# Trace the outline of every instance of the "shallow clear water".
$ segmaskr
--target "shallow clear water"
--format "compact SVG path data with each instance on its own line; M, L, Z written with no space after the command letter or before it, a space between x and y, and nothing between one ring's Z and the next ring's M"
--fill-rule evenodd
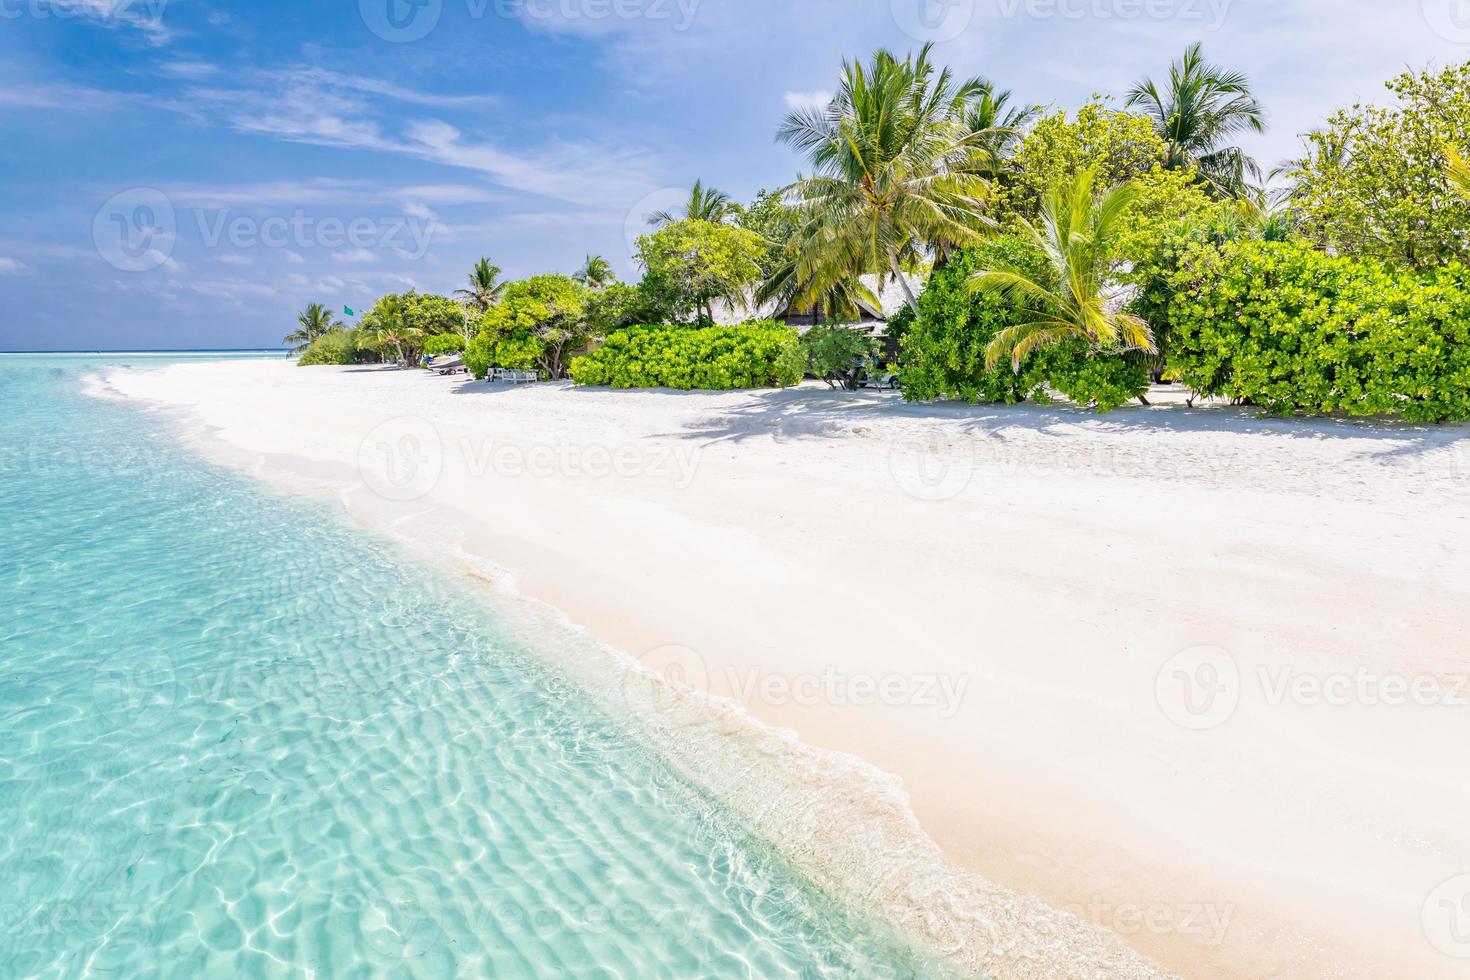
M422 567L316 505L281 499L174 448L157 415L84 396L80 379L106 362L153 368L158 358L0 357L0 742L0 976L83 976L914 977L938 970L882 930L843 913L604 717L463 582Z

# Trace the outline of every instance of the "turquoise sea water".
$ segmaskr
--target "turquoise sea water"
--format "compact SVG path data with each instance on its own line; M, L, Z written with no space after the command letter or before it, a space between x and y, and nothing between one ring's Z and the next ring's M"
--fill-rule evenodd
M160 358L0 356L0 759L0 977L35 976L929 977L937 968L879 928L843 913L621 731L457 578L422 567L316 504L282 499L175 448L157 415L83 395L81 378L106 364L153 368Z

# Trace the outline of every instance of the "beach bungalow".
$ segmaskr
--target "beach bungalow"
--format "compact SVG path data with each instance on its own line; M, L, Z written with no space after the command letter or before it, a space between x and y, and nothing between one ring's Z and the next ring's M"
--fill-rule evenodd
M825 321L812 310L800 310L783 306L775 301L759 305L734 299L734 301L717 301L711 306L715 323L721 325L733 325L753 320L775 320L796 327L800 333ZM888 321L902 309L907 301L903 286L895 277L889 277L881 290L877 275L868 274L861 277L861 282L879 301L876 307L861 302L859 319L848 324L854 329L862 330L882 339L886 339ZM920 276L904 274L908 287L916 297L922 292L926 280Z

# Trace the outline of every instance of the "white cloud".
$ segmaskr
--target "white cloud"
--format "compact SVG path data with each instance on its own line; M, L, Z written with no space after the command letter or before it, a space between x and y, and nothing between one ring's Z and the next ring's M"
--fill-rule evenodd
M28 271L29 267L15 259L4 257L0 257L0 274L17 274Z
M820 90L808 92L787 91L784 96L787 108L792 111L825 109L833 99L833 92Z
M402 209L405 215L427 221L436 219L438 216L435 212L424 204L419 202L411 201L404 205Z
M220 70L217 66L209 62L188 60L181 60L163 63L160 67L160 71L167 75L190 79L198 79L217 74Z
M365 264L379 261L380 256L368 248L357 248L340 251L333 254L333 258L338 262L356 264Z
M239 267L252 265L253 261L249 258L245 256L236 254L224 254L216 257L215 261L221 264L235 266Z

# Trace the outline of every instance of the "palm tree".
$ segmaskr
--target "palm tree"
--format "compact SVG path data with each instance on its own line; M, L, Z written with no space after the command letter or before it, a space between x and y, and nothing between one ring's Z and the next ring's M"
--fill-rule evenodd
M798 260L794 257L788 257L776 267L771 276L756 287L753 298L758 307L774 300L779 310L811 309L814 325L824 321L830 323L851 322L859 319L865 307L875 310L881 308L881 303L856 275L839 279L824 289L814 289L801 281Z
M791 246L801 287L795 300L809 306L844 280L869 273L898 277L910 307L917 303L902 272L902 264L938 243L975 241L993 222L983 213L989 182L966 167L982 137L966 128L963 116L984 85L976 80L957 84L948 70L937 71L930 61L928 45L902 62L886 50L875 53L869 66L844 61L839 92L827 108L792 111L779 131L778 139L808 154L815 173L783 189L798 210L799 227Z
M600 289L615 281L617 277L611 265L604 257L596 255L588 255L581 269L574 273L573 277L593 289Z
M1129 107L1142 106L1153 121L1157 133L1166 143L1166 164L1173 169L1195 168L1217 196L1238 197L1244 192L1247 177L1260 181L1260 166L1239 147L1227 142L1246 131L1265 132L1265 110L1250 91L1249 79L1243 74L1204 60L1201 43L1189 46L1182 59L1171 66L1168 87L1163 91L1148 78L1133 87L1125 104Z
M507 285L499 280L502 269L482 257L469 274L469 288L455 291L455 295L463 298L465 304L482 312L497 304Z
M292 351L298 353L306 349L313 342L324 335L344 329L344 324L335 320L334 315L320 303L311 303L299 314L297 322L300 328L283 339L284 344L293 345Z
M1451 190L1462 198L1470 201L1470 163L1459 149L1453 146L1446 146L1444 152L1446 159L1445 176L1450 186Z
M993 180L1001 178L1003 164L1012 156L1022 137L1024 129L1042 113L1041 105L1012 105L1013 93L1008 90L997 90L989 80L980 80L978 92L964 111L963 124L967 130L978 137L973 156L973 165L980 174Z
M397 296L390 295L383 298L371 314L375 322L367 338L371 345L379 348L392 347L397 355L396 361L401 366L407 367L407 349L425 338L424 331L407 325L402 300Z
M1039 276L1017 265L999 264L974 274L967 283L973 292L998 294L1015 301L1021 309L1023 321L999 331L986 350L986 366L993 367L1008 354L1016 371L1026 355L1039 348L1074 338L1084 338L1096 351L1153 350L1152 332L1142 319L1124 310L1108 292L1117 264L1112 254L1121 217L1137 195L1131 185L1125 183L1100 192L1095 189L1096 170L1087 170L1051 189L1043 201L1039 227L1023 220L1023 230L1044 270Z
M727 194L713 188L705 188L701 181L697 179L683 208L676 212L661 210L647 216L648 223L656 228L664 227L679 220L701 220L720 223L737 213L737 207Z

